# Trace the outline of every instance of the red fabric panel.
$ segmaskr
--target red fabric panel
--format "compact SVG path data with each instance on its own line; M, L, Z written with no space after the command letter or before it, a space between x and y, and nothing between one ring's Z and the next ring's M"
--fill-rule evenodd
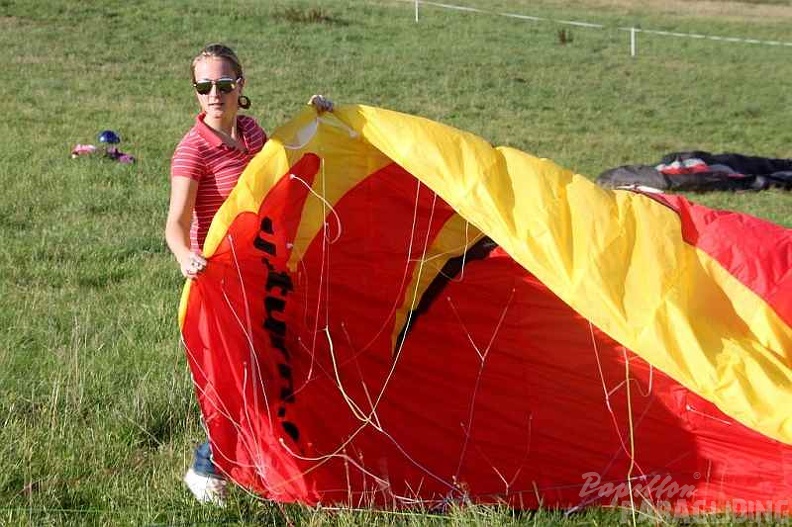
M193 286L182 331L218 466L240 484L265 497L282 501L388 507L431 506L468 499L484 503L504 502L519 508L588 506L629 502L626 480L632 481L634 502L684 502L687 511L723 510L738 500L781 502L792 495L792 449L740 425L591 326L501 250L493 250L485 259L468 262L460 276L448 277L441 292L413 320L402 348L393 349L396 309L419 304L408 287L416 274L434 272L418 262L454 211L400 168L392 164L353 187L334 207L344 235L325 239L321 231L302 256L296 271L288 274L285 265L308 191L299 181L285 177L268 195L259 213L240 216L229 231L230 237ZM292 170L310 183L318 165L308 157Z
M745 214L729 211L715 210L693 203L678 195L648 194L648 196L666 204L678 213L682 222L683 238L712 257L741 282L765 300L788 325L792 325L792 230Z
M294 396L288 349L285 344L285 304L294 289L285 267L300 220L303 206L320 163L318 156L307 155L289 171L300 178L283 177L262 202L260 214L243 214L237 217L203 273L192 285L186 318L182 331L199 401L217 466L241 485L264 492L260 482L263 477L279 490L268 494L273 498L285 501L316 499L305 486L293 459L287 456L275 457L265 456L263 451L296 428L289 411Z

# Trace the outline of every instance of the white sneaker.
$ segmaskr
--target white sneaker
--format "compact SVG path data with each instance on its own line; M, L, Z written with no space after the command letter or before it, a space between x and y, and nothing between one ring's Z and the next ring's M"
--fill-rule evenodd
M225 507L226 488L227 480L216 477L202 475L197 473L191 468L190 468L185 475L183 480L197 500L202 503L211 503L220 507Z

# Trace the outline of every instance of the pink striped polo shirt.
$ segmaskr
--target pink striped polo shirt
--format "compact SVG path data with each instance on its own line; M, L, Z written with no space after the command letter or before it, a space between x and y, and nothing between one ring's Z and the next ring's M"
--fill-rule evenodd
M252 159L262 148L267 136L254 119L247 116L237 116L237 127L246 151L227 146L203 121L205 114L201 113L197 116L195 124L182 139L176 148L171 161L171 177L186 177L199 182L190 234L191 248L195 251L201 250L213 217L233 189L245 168Z

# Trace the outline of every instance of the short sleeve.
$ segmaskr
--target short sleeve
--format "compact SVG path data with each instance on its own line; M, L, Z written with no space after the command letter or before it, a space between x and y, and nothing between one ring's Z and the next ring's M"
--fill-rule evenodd
M195 141L191 141L190 133L178 144L171 160L171 168L170 172L171 178L175 176L186 177L198 181L202 179L206 172L203 157L199 148Z

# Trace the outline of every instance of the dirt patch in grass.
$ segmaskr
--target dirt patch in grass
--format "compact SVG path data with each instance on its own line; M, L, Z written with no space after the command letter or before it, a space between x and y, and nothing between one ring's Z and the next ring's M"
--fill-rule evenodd
M4 16L0 15L0 28L16 27L20 27L22 25L22 21L19 17L13 16Z
M327 10L320 8L306 8L290 7L274 13L275 18L292 23L307 24L340 24L345 25L341 20L333 16Z

